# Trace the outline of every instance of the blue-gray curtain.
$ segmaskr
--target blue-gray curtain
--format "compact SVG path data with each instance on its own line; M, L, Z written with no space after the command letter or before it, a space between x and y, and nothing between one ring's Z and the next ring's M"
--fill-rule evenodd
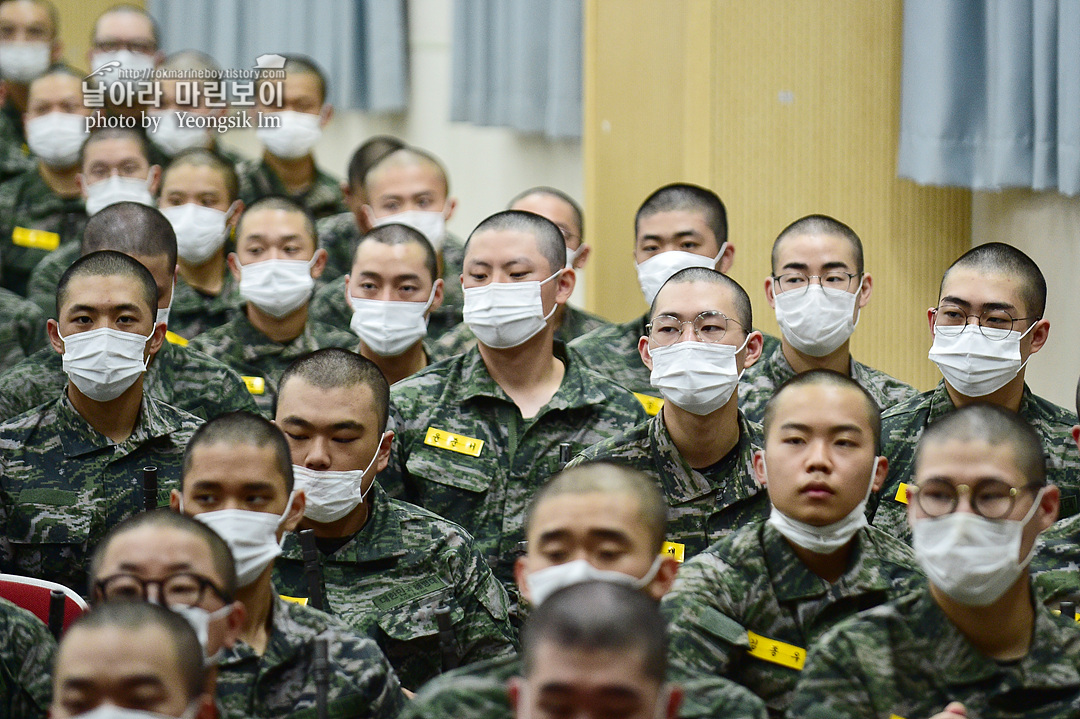
M523 132L538 133L555 138L579 138L582 130L582 30L583 10L581 0L455 0L454 9L451 120L486 125L507 126Z
M965 186L974 189L1026 187L1072 195L1080 193L1080 0L905 0L904 13L903 64L898 174L924 184Z
M212 56L224 68L252 68L257 56L267 53L301 53L312 57L324 70L330 79L329 100L340 109L360 109L373 112L404 111L408 100L408 49L406 0L159 0L148 0L147 9L159 24L162 36L161 43L166 53L187 49L200 50Z

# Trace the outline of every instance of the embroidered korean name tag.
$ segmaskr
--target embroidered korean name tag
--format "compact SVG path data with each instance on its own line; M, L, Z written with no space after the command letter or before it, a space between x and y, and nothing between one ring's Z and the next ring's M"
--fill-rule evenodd
M279 595L282 600L304 606L308 605L308 597L294 597L283 595Z
M265 381L263 377L251 376L241 376L250 394L255 395L261 395L265 393Z
M423 444L475 457L479 456L484 444L483 440L453 433L433 427L428 427Z
M634 395L642 405L648 415L655 416L661 409L665 401L661 398L635 392Z
M894 498L898 503L908 504L908 491L907 493L908 485L905 483L900 483L898 489Z
M684 561L685 549L685 545L684 544L667 541L662 544L662 555L673 559L680 564Z
M889 719L904 719L904 718L899 716L899 715L894 714L890 714L890 715Z
M60 237L57 233L21 227L15 227L12 234L12 240L13 244L24 247L38 249L51 252L57 249L60 243Z
M188 345L189 340L171 331L166 331L166 340L171 344L183 347Z
M802 648L747 631L747 635L750 647L749 652L754 657L799 671L803 669L805 661L806 651Z
M437 591L449 586L440 576L431 575L417 581L393 589L375 597L373 601L377 608L382 611L387 611L415 599Z

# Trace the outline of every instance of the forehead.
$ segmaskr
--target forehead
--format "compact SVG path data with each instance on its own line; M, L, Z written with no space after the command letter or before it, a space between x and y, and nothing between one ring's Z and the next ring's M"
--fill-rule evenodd
M175 527L144 525L113 537L103 555L100 578L121 570L132 572L145 578L157 578L172 568L185 565L196 573L218 580L222 579L215 570L210 547L199 535Z
M915 475L917 484L932 478L944 479L955 484L973 484L983 479L997 479L1014 486L1022 486L1029 481L1017 465L1014 448L1008 443L990 443L983 440L946 439L920 443L916 459Z
M18 24L27 26L33 24L46 24L51 28L51 20L48 12L45 7L38 3L27 0L14 0L0 3L0 22L7 24Z
M576 692L590 693L592 700L601 700L606 696L628 698L632 695L645 700L647 693L656 693L659 682L648 677L645 671L644 652L640 649L597 650L578 647L565 647L554 641L542 640L532 651L532 667L528 679L538 690L561 688L569 688Z
M853 269L856 265L855 249L850 241L840 235L799 233L786 236L778 242L776 247L777 267L781 268L789 264L812 266L841 262Z
M57 658L55 681L58 686L74 681L86 681L103 685L116 684L130 678L154 677L165 685L181 692L183 685L175 651L164 651L174 643L167 631L160 626L144 626L136 629L110 626L89 628L75 628L64 637Z
M264 239L280 237L301 236L313 244L314 240L307 231L306 219L301 213L289 210L274 208L258 208L244 214L241 224L241 229L239 241L242 242L252 236L258 236Z
M872 431L869 410L865 396L858 389L827 384L813 384L786 388L775 400L775 418L771 427L770 437L777 428L789 423L822 429L856 425L869 435Z
M29 101L40 99L50 99L74 97L81 98L81 81L77 78L64 73L53 73L39 78L32 82L29 89Z
M291 70L287 73L283 83L283 92L286 99L295 100L301 98L319 100L320 96L318 76L314 73Z
M121 162L130 158L136 158L144 163L148 163L142 152L140 145L136 140L128 138L109 138L86 143L84 154L84 165L88 165L96 161L115 162Z
M705 311L721 311L729 318L738 319L738 313L731 287L709 282L687 282L685 283L666 283L656 297L653 317L664 314L676 315L684 319L692 318Z
M188 491L194 482L206 481L220 484L225 487L242 487L249 484L271 482L276 492L285 495L286 480L280 474L276 454L272 445L258 446L244 442L223 441L214 443L197 445L191 453L189 466L184 476L184 488Z
M381 242L369 240L361 243L357 250L354 266L355 270L361 272L370 270L374 272L377 265L379 272L385 272L389 267L390 271L400 273L417 274L427 278L430 274L426 266L426 256L423 249L418 243L410 242L405 244L389 245Z
M95 40L99 42L107 40L144 40L148 42L153 42L153 29L149 18L136 12L117 11L119 12L108 12L101 16L96 25L96 33Z
M680 209L656 212L642 217L638 219L637 236L639 240L647 236L665 236L688 231L696 232L706 239L716 242L715 236L707 223L705 211L700 210Z
M1027 314L1028 309L1023 299L1024 282L1016 275L961 266L953 268L946 276L942 286L939 301L948 298L961 301L975 308L988 304L1003 304L1010 305Z
M376 168L372 174L367 190L371 196L416 194L424 191L433 193L436 197L445 199L445 182L437 168L427 162L413 162L405 164L392 164Z
M465 262L487 262L493 264L499 264L513 258L519 258L546 263L546 259L539 249L539 242L534 234L523 230L504 229L500 230L485 230L474 234L468 244L468 250L465 258Z
M531 212L546 218L556 224L560 224L581 230L578 226L573 208L563 200L553 195L537 193L520 199L513 204L511 209Z
M222 193L226 192L225 180L221 172L209 166L198 166L187 164L182 164L170 167L163 178L162 193L171 190L183 190L191 192L202 192L217 191Z
M327 426L347 422L358 423L366 427L376 427L381 419L376 411L373 390L366 384L357 384L346 387L324 388L316 386L302 377L292 377L280 388L276 416L278 422L288 418L297 418L317 426Z
M62 310L76 304L100 307L129 304L145 307L142 284L134 277L126 275L79 275L70 279L67 286L65 302Z
M549 532L564 531L583 534L592 531L617 531L631 537L646 534L642 522L640 504L636 497L628 493L613 491L609 492L567 493L546 497L534 510L530 527L530 540Z

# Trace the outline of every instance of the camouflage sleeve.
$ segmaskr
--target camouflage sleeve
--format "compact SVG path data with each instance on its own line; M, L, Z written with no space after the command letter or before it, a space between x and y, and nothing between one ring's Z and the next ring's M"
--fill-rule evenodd
M328 714L331 719L349 719L360 716L376 719L393 719L400 714L405 705L405 697L397 677L385 656L369 638L351 634L341 634L329 631L331 669L334 675L333 682L343 686L335 692L339 698L329 703Z
M766 706L762 700L747 689L729 680L718 677L711 677L681 683L683 698L678 713L679 719L715 719L720 716L726 719L767 719L768 715Z
M882 708L894 705L889 679L893 670L888 639L865 629L863 623L856 619L841 624L827 632L817 643L811 646L804 668L800 675L788 712L789 716L804 719L875 719L889 715L887 708L882 715Z
M215 389L207 387L207 393L217 398L216 407L222 413L237 411L245 411L257 414L259 410L253 397L240 375L231 368L227 368L227 371L221 374L219 387Z
M52 696L52 666L57 645L53 637L44 624L33 615L8 603L0 604L4 639L0 648L0 712L3 716L33 719L47 717Z
M408 702L402 715L402 719L508 719L512 714L505 683L482 677L465 675L455 677L454 685L448 685L438 679L420 691L414 699Z
M471 664L479 661L512 655L516 652L516 635L509 621L509 599L506 592L478 551L471 549L471 543L460 542L454 550L452 573L456 580L456 596L464 612L464 623L457 635L461 645L461 664Z
M53 317L55 313L56 290L60 279L72 260L65 248L61 248L48 256L33 269L29 277L27 288L27 298L46 313L46 317Z
M388 466L377 475L377 480L382 488L390 497L415 502L415 498L410 499L404 495L404 479L406 471L407 452L404 447L407 438L405 421L392 397L389 412L388 429L393 429L395 433Z

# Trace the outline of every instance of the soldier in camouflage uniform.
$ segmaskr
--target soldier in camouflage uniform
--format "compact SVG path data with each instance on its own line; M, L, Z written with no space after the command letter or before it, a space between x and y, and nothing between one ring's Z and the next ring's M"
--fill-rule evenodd
M462 528L416 506L388 498L373 478L388 460L393 434L384 428L390 388L374 363L346 350L326 348L294 362L282 377L274 422L287 434L298 487L306 492L305 516L298 529L314 529L325 600L323 608L377 641L406 688L415 690L446 668L515 654L515 633L509 622L507 594L473 547L472 538ZM275 585L285 595L309 597L301 545L293 533L285 538L283 556L275 563ZM440 633L435 611L449 611L452 630L448 637ZM342 496L342 485L349 482L341 473L361 473Z
M890 462L890 473L876 500L872 500L869 515L874 525L910 543L911 535L906 517L905 494L901 489L913 476L915 447L924 429L954 408L977 402L993 403L1018 413L1042 437L1050 481L1061 489L1061 517L1069 517L1080 512L1080 462L1069 436L1075 418L1071 412L1031 393L1024 380L1028 360L1046 344L1050 323L1042 318L1046 299L1046 283L1037 265L1019 249L1000 243L987 243L970 250L953 263L943 277L938 307L927 311L935 342L929 355L943 373L943 380L938 386L886 411L883 415L884 452Z
M7 370L46 344L45 319L44 313L34 304L5 289L0 288L0 370Z
M810 370L783 384L765 410L765 448L754 456L755 469L767 487L773 508L770 520L741 527L683 565L662 607L671 625L671 666L674 679L721 675L749 688L766 701L772 716L784 716L809 646L841 619L904 594L922 579L909 546L867 525L864 505L872 488L884 481L888 462L876 456L880 442L880 412L873 397L854 381L828 370Z
M355 632L343 621L307 606L282 600L272 582L273 565L284 533L295 530L305 511L304 491L294 488L289 448L280 431L269 421L249 413L234 413L211 420L194 436L187 450L182 490L172 494L172 506L218 531L233 550L237 573L237 597L247 609L239 641L225 651L219 663L217 694L227 717L282 717L304 709L315 710L317 671L314 665L314 643L317 638L329 639L329 717L397 717L405 700L395 673L374 641ZM255 520L240 521L238 515L269 515L277 530L268 540Z
M725 275L707 268L691 268L674 274L656 296L650 315L649 335L640 339L638 360L652 373L655 389L667 399L659 413L641 425L586 450L574 462L597 460L625 463L649 474L662 486L669 505L669 538L676 556L692 556L736 528L767 515L769 500L753 474L752 459L760 441L760 426L747 420L738 409L737 374L758 359L763 341L759 332L742 329L753 325L749 299L739 285ZM672 384L674 373L683 373L698 390L686 393ZM727 354L734 354L725 366ZM679 356L678 360L658 359Z
M796 717L963 717L1003 718L1068 717L1080 715L1080 636L1072 618L1054 617L1043 604L1034 601L1026 560L1039 534L1053 523L1058 507L1058 489L1048 484L1041 438L1018 415L988 403L960 409L928 426L919 443L908 517L914 528L914 554L929 578L928 586L858 615L834 627L811 649L789 712Z
M574 272L565 268L565 244L555 225L532 213L506 211L486 219L474 230L467 247L464 279L480 341L476 349L428 368L395 385L391 393L396 436L390 463L379 477L390 496L406 499L464 526L474 537L498 578L512 591L511 569L522 534L524 508L540 484L560 468L560 455L569 450L568 456L628 429L645 418L639 403L626 391L585 367L577 358L554 349L552 313L556 304L564 304L573 290ZM502 312L522 305L526 307L506 317Z
M67 147L53 147L51 134L46 132L44 137L39 133L33 136L39 158L33 166L0 186L0 257L3 263L2 282L6 288L26 297L30 274L36 265L59 247L76 242L82 231L87 217L77 177L80 169L79 158ZM54 121L53 113L59 113L70 122L78 123L91 114L91 109L84 106L81 80L69 71L56 69L31 82L26 121L29 127L43 122L47 126ZM84 174L90 162L103 162L99 151L91 151L83 167Z
M140 480L144 466L157 466L161 499L178 482L183 449L201 419L144 395L142 374L118 374L115 381L102 380L98 365L79 360L104 354L112 359L111 367L124 360L114 345L69 353L67 390L51 402L0 424L0 571L31 575L84 590L88 557L110 526L146 508ZM65 352L72 336L106 327L147 337L145 358L155 355L164 341L164 326L154 323L156 288L148 270L126 255L107 251L90 254L73 265L58 288L59 320L48 320L49 338L57 353ZM131 304L132 309L118 312L121 303Z
M230 269L237 280L241 296L245 301L244 311L228 323L190 340L189 348L201 351L227 364L242 376L261 413L270 416L279 376L295 358L324 347L355 347L358 339L349 332L308 320L308 306L313 286L325 263L325 253L317 248L313 225L305 210L288 199L271 197L256 202L244 212L237 229L237 251L228 257ZM260 274L262 263L272 263L266 273ZM252 278L245 282L245 272ZM305 269L297 260L308 264Z
M56 642L44 623L34 615L4 599L0 598L0 636L4 637L0 654L0 714L7 717L25 717L29 719L43 719L47 717L52 695L51 682Z
M781 330L781 345L750 368L740 381L740 407L749 419L760 423L767 403L781 384L797 373L817 368L837 371L853 378L873 396L880 408L886 409L918 394L914 388L882 372L854 360L850 352L850 337L871 294L872 278L864 269L862 242L854 231L844 223L824 215L809 215L789 224L775 240L772 249L772 273L766 280L766 300L775 310Z
M262 77L258 82L255 110L266 122L281 121L280 127L260 129L257 134L264 144L262 158L242 161L237 167L240 183L240 197L248 207L261 198L272 196L286 196L300 205L317 220L347 211L339 182L317 166L312 151L321 131L330 120L333 109L326 101L326 76L310 58L289 54L284 65L285 80L270 80ZM270 83L281 88L281 97L273 97L269 104L264 104L262 83ZM302 121L308 119L317 124L318 134L308 137L307 127L294 125L293 120ZM297 118L285 113L315 116L311 118Z

